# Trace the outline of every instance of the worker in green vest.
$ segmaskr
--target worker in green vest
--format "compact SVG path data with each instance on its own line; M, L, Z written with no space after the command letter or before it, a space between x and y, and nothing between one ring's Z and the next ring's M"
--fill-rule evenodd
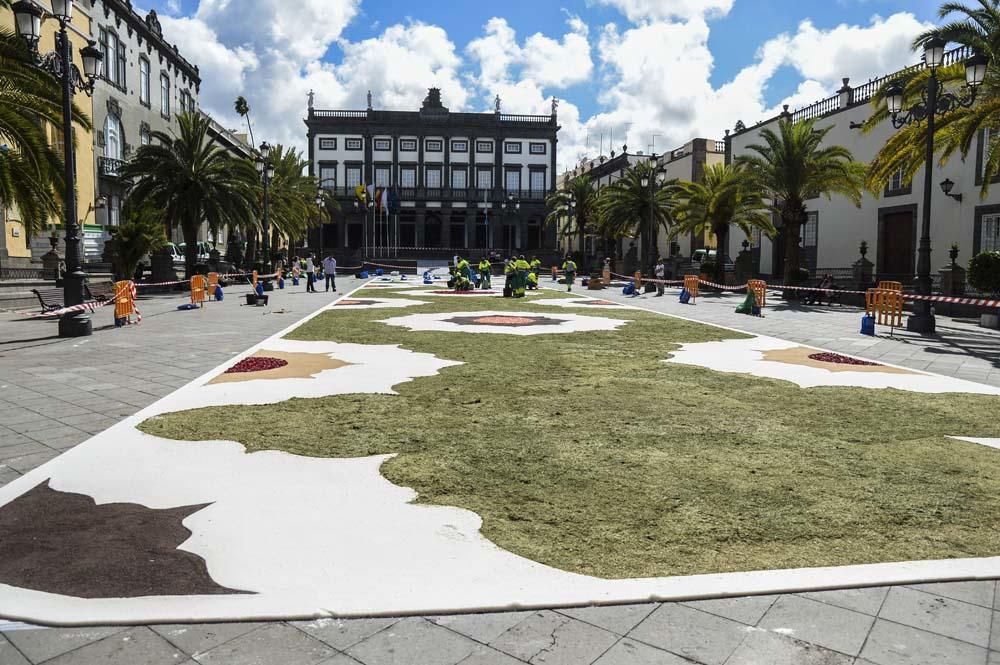
M504 264L505 285L504 292L504 297L513 297L516 287L516 276L515 263L514 259L507 259Z
M530 268L532 273L536 274L536 280L540 273L542 263L537 257L533 257L530 263Z
M484 256L478 264L479 278L479 285L481 289L487 289L491 288L491 271L492 269L490 261Z
M561 269L565 272L565 277L567 288L567 292L571 292L575 279L577 268L576 263L572 260L571 256L567 255Z
M468 261L462 257L458 257L458 262L456 266L460 288L457 290L471 290L472 284L472 275L470 266Z
M515 297L524 297L527 285L527 277L530 270L530 265L523 255L520 255L515 263L516 279Z
M527 275L527 290L537 290L539 287L539 282L537 273L533 271L529 271Z

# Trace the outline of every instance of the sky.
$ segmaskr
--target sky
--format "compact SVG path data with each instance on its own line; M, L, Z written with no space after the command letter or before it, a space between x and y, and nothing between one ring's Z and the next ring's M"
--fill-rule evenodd
M939 0L507 0L502 4L459 0L177 0L145 0L137 5L158 10L165 35L202 72L200 106L230 128L246 127L232 110L235 98L242 94L251 105L255 139L305 148L306 94L314 89L317 109L365 109L367 92L371 90L376 108L416 111L430 86L441 88L444 104L454 111L490 111L498 94L505 113L548 113L553 96L559 99L559 161L561 170L628 144L629 150L663 153L696 137L719 138L739 120L750 124L777 114L784 103L796 108L834 94L847 76L855 85L918 61L910 47L913 37L936 22Z

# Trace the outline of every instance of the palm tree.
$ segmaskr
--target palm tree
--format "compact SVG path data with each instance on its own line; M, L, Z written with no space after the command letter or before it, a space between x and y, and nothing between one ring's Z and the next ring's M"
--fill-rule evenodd
M721 284L724 278L725 264L724 260L731 225L738 227L749 239L755 228L772 237L776 232L760 189L742 165L714 164L707 166L700 182L682 181L675 186L675 199L674 216L677 224L670 231L671 238L683 233L703 234L707 230L716 235L718 247L715 280Z
M1000 125L1000 72L995 65L987 68L985 81L978 88L976 101L971 108L956 108L936 119L934 145L939 162L944 163L958 152L963 159L967 158L981 130L990 130L988 143L984 146L981 196L986 196L992 180L1000 171L1000 138L995 131ZM945 2L939 9L940 19L947 19L953 14L959 17L920 35L914 40L914 49L920 49L930 40L936 38L966 46L987 57L991 63L1000 63L1000 0L978 0L978 6L968 6L954 2ZM902 172L905 180L912 180L917 171L925 166L926 123L913 123L894 134L886 143L870 166L867 185L874 192L880 191L896 173ZM909 107L922 99L930 73L926 68L919 66L903 71L897 79L904 87L904 107ZM962 63L940 68L936 73L942 87L956 89L965 84L965 69ZM877 109L865 124L864 131L869 132L889 117L884 87L871 101Z
M322 206L317 204L317 179L305 174L308 167L308 161L304 160L300 152L278 144L272 148L270 159L275 169L275 174L269 185L269 220L272 232L271 247L278 247L281 237L290 242L306 235L308 229L317 225L323 219L328 218L332 210L339 210L339 204L331 197L324 197Z
M672 223L673 193L673 182L642 184L651 178L655 178L654 165L648 160L627 168L622 177L611 185L603 189L597 203L602 231L607 235L616 238L638 235L641 239L641 259L646 268L652 269L658 250L657 238L661 228L668 231Z
M139 148L133 160L123 168L122 176L130 182L128 198L138 205L150 205L161 211L163 222L167 230L180 226L186 243L185 252L186 275L193 274L198 252L197 235L202 222L207 222L213 234L225 225L246 227L259 211L258 191L259 179L252 161L231 157L208 136L209 120L205 115L184 113L178 117L179 135L174 136L159 132L153 132L151 143Z
M593 188L590 178L586 176L579 176L565 183L564 188L553 193L545 200L549 211L544 223L557 225L572 212L573 216L572 223L562 231L568 236L577 235L579 242L579 251L582 256L585 252L585 240L588 229L592 229L597 221L597 208L598 192Z
M62 89L57 79L33 65L32 56L24 40L9 30L0 30L0 205L17 207L27 236L37 234L52 217L58 217L65 189L61 151L49 145L46 133L47 125L62 128ZM92 124L74 103L72 111L74 122L88 132ZM8 0L0 0L0 6L10 7Z
M234 103L234 109L238 115L246 119L250 140L251 147L255 145L252 129L252 125L250 117L250 108L246 99L242 95L237 97Z
M749 179L771 203L768 208L780 217L785 240L785 261L784 280L786 284L794 284L799 280L800 233L807 214L807 201L820 196L843 195L860 207L867 166L854 160L850 151L842 146L823 146L823 141L833 126L816 129L814 119L795 123L784 117L779 122L777 133L767 127L759 133L763 143L746 146L750 154L738 156L736 163L745 168Z

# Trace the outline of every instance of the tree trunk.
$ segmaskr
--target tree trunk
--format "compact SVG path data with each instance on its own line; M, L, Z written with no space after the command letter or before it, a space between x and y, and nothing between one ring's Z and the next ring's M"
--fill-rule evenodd
M198 229L198 225L184 224L182 228L183 234L185 241L185 278L190 279L195 273L195 266L198 260L198 244L197 239Z
M800 239L803 214L799 210L795 210L783 215L783 221L785 240L785 256L784 283L789 286L798 284L798 274L800 258ZM794 297L797 292L793 291L788 293Z
M726 249L728 245L729 224L717 227L714 231L717 240L716 265L714 278L717 284L725 284L725 267Z

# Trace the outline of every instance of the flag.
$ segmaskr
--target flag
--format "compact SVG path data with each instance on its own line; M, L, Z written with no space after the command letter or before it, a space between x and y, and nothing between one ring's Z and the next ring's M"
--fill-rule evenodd
M380 212L382 211L383 205L384 190L381 188L376 188L374 198L376 209Z
M399 201L398 194L395 189L391 189L388 194L389 200L388 204L390 209L390 214L398 214L399 208Z
M367 185L367 188L368 200L372 200L374 199L375 189L374 185Z
M366 189L364 185L360 184L355 187L355 193L357 200L362 203L366 203Z

